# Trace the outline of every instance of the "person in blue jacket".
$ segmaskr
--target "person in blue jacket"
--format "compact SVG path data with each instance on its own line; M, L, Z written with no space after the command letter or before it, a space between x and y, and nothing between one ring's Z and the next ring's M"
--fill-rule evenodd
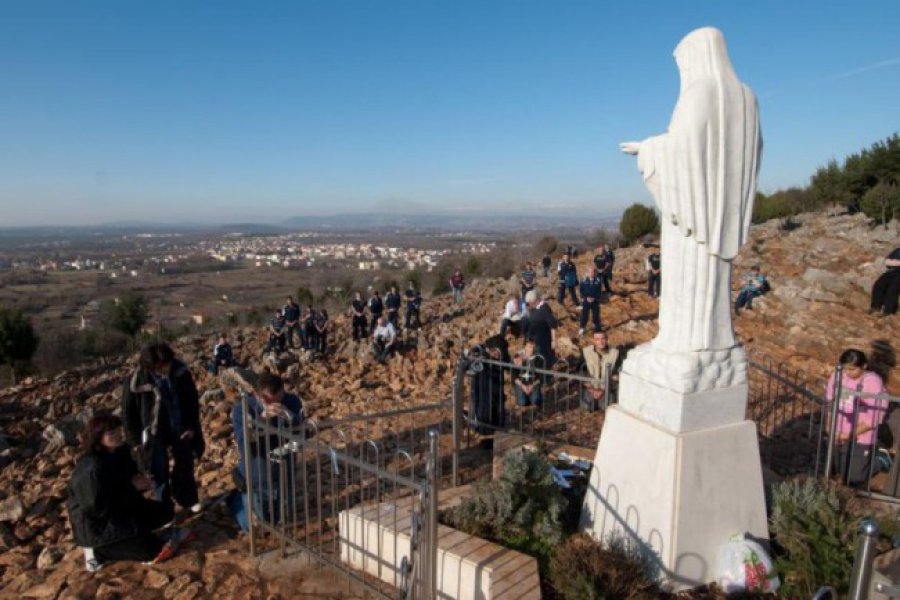
M231 414L238 452L238 464L234 476L240 492L232 495L227 502L240 527L246 532L248 527L247 494L252 491L254 510L258 518L275 525L280 519L282 499L289 513L293 491L294 453L285 450L285 444L289 441L286 435L278 435L273 432L258 432L252 427L253 437L246 440L243 426L244 410L242 401L237 401ZM256 395L248 395L247 400L248 420L252 423L263 424L297 436L303 419L301 398L285 391L283 380L278 375L265 371L258 379ZM281 488L281 460L286 460L285 499L280 498ZM249 444L250 461L249 470L246 460L245 443Z

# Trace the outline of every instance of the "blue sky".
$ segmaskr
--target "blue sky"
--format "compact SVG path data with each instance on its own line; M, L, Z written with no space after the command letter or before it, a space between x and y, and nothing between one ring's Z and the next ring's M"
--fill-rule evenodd
M815 168L900 130L900 2L703 2L459 1L183 2L2 0L0 12L0 225L83 224L129 219L160 221L275 221L292 216L390 208L480 210L490 207L616 214L633 201L651 202L631 158L618 153L618 142L664 132L677 96L679 78L671 53L680 38L698 26L715 25L724 31L737 73L759 96L765 147L759 188L764 191L804 184Z

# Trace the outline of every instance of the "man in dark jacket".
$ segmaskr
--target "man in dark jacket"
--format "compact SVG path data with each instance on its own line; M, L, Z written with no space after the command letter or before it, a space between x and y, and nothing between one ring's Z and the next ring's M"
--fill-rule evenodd
M413 327L417 329L421 329L421 323L420 312L422 301L421 294L412 281L405 291L406 303L406 307L405 326L407 330Z
M384 305L379 293L376 289L368 302L368 307L371 317L370 330L374 331L374 329L378 326L379 320L384 310Z
M198 393L189 369L184 363L176 359L171 348L166 343L150 343L142 349L138 369L125 382L122 400L122 414L128 443L140 449L141 467L153 477L155 495L158 500L170 503L173 498L181 507L188 507L197 512L200 508L197 485L194 476L194 459L202 457L205 447L200 421Z
M355 292L354 297L351 303L351 313L352 335L354 341L368 338L368 333L367 323L365 313L367 306L360 292Z
M295 302L291 296L287 296L287 301L282 310L282 314L285 320L286 332L286 340L289 348L295 348L294 341L295 333L299 339L299 344L302 348L304 344L303 333L299 326L299 322L301 314L300 306Z
M389 322L393 324L395 329L399 330L399 311L401 307L402 300L396 286L392 286L386 295L384 301L385 307L387 310L387 317Z
M214 348L212 361L207 370L213 375L217 375L220 368L229 368L235 366L236 362L234 358L233 351L225 333L219 335L218 341Z
M581 281L580 288L580 293L582 297L582 309L580 319L580 324L579 335L583 335L589 316L592 319L595 332L600 331L601 327L600 316L600 298L602 286L602 277L598 274L596 266L591 266L588 275Z
M480 435L491 435L505 424L505 367L499 365L482 363L481 370L473 374L471 384L471 405L469 413L472 425ZM508 348L505 338L495 334L486 340L483 347L478 348L478 352L485 358L495 361L509 363L510 359ZM481 445L485 448L493 448L493 438L483 439Z
M575 264L573 263L569 254L565 254L558 264L557 270L558 276L558 290L557 301L563 306L567 290L570 294L574 308L578 306L578 299L576 293L576 288L578 284L577 270Z

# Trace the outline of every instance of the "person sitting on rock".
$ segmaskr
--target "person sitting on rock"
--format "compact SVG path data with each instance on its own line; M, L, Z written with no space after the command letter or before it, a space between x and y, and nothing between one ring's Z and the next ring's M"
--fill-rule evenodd
M139 448L143 471L150 473L154 481L156 499L167 502L173 499L181 506L198 513L202 507L199 502L198 489L194 474L194 461L200 459L206 449L200 422L199 395L189 368L186 364L176 358L171 348L165 343L150 343L141 350L138 369L125 382L122 397L122 416L128 443Z
M527 314L525 302L516 295L511 295L505 305L503 314L501 316L499 336L505 337L507 329L510 328L514 335L524 335L523 320Z
M267 343L263 350L263 354L274 351L280 354L285 351L286 345L286 321L282 312L278 310L276 310L267 328L268 338Z
M244 424L244 402L238 398L230 414L238 452L238 465L233 474L239 493L232 493L227 500L229 508L242 530L248 531L247 494L252 491L254 511L255 516L272 525L276 525L280 519L282 499L289 508L293 492L293 480L295 468L294 453L284 451L284 445L290 442L289 437L300 436L299 428L303 420L301 399L297 395L286 392L283 380L278 375L265 371L258 378L255 394L246 395L247 422L263 423L274 429L282 430L287 435L265 434L251 427L251 438L245 437ZM282 472L287 476L284 485L286 498L280 498ZM288 460L287 468L281 469L280 460ZM250 469L247 468L246 457L249 452Z
M742 307L752 311L752 299L765 293L769 288L769 284L765 275L761 273L759 265L755 265L751 268L751 272L746 274L741 277L742 285L735 301L734 309L736 316Z
M396 286L392 285L389 290L384 299L384 303L387 313L388 321L393 324L395 329L399 331L399 312L402 304L402 300Z
M153 488L153 480L145 474L140 473L125 442L122 419L107 412L100 412L88 421L82 440L82 455L74 467L68 485L67 509L75 543L84 549L86 569L91 572L99 570L103 564L115 561L149 562L159 557L165 546L164 540L152 532L171 520L173 516L172 504L146 499L142 493Z
M351 302L350 313L351 317L352 337L354 341L368 338L368 333L367 321L365 313L367 307L366 303L362 298L362 294L358 291L354 293L354 298Z
M598 331L593 334L591 344L586 346L582 349L582 357L579 369L592 378L591 382L584 383L582 391L582 404L591 410L595 410L605 402L607 386L609 387L610 402L614 401L617 392L620 364L619 348L609 346L609 339L606 332Z
M219 368L229 368L235 366L236 362L234 358L233 351L225 333L219 334L218 343L214 346L212 361L207 370L214 376L218 374Z
M900 247L893 250L886 258L886 265L887 269L876 281L872 288L869 314L891 315L896 314L900 300Z
M514 380L514 384L516 396L516 402L518 406L524 407L533 406L538 408L542 407L543 399L540 379L534 375L530 369L526 369L523 371L519 371Z
M382 315L379 320L373 332L372 337L373 343L372 348L374 356L378 362L384 364L396 348L397 336L396 330L388 320L386 316Z
M888 404L886 400L854 396L852 392L871 394L887 394L883 379L876 373L867 369L868 361L864 352L852 348L844 351L839 358L841 369L840 387L841 395L837 398L837 371L831 375L826 386L826 398L828 402L838 402L837 422L834 427L836 438L833 442L835 463L834 467L842 481L850 485L858 485L867 482L870 471L874 474L879 472L878 465L871 465L875 451L877 428L884 418Z
M421 329L421 316L420 314L422 302L422 295L411 280L405 292L406 304L405 327L408 330L412 328Z

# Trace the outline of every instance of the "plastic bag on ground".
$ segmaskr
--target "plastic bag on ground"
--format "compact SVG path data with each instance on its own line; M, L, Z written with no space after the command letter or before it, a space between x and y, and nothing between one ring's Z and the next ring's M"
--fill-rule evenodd
M780 581L775 571L773 562L764 548L758 543L748 538L744 535L736 535L720 548L717 559L716 582L725 593L744 592L771 593L777 591L780 585Z

